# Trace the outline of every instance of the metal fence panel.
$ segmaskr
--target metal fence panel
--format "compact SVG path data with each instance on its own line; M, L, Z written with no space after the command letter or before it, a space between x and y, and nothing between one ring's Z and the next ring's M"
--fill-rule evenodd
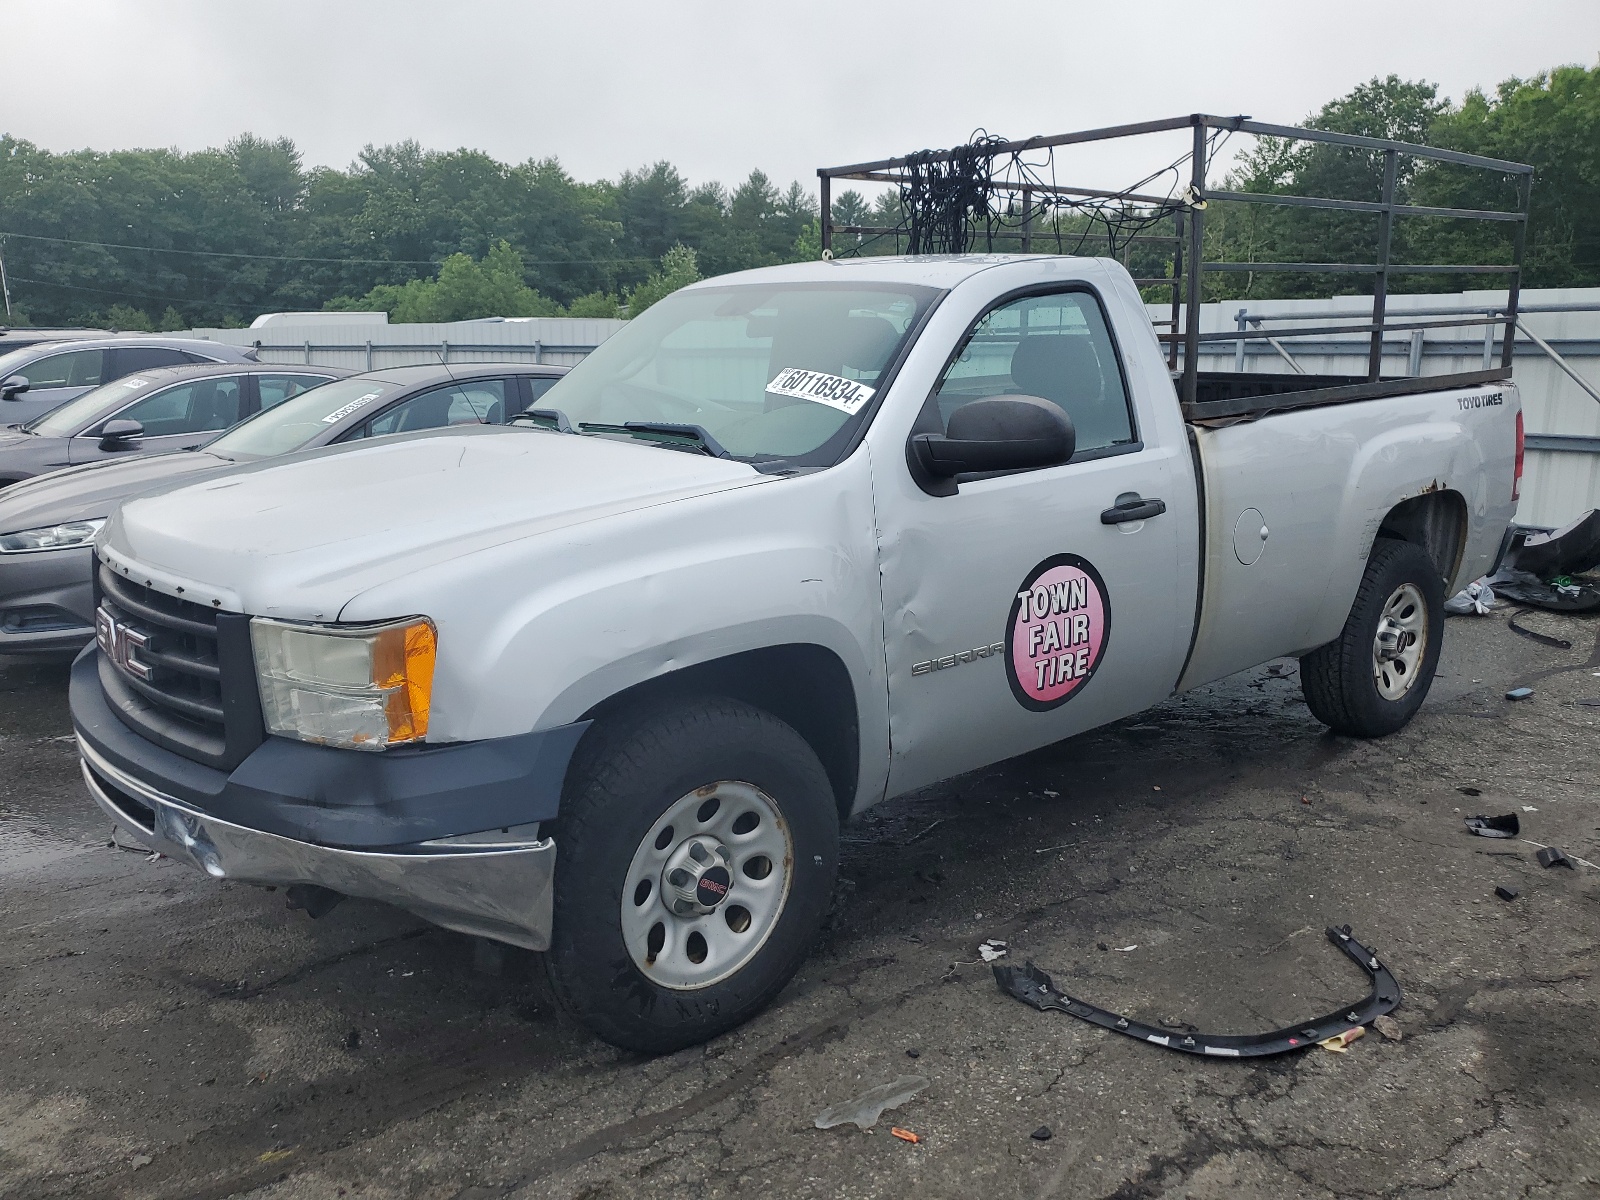
M262 362L335 366L359 371L397 366L498 361L539 362L573 366L625 323L619 319L531 318L440 323L390 324L276 324L257 329L206 329L190 331L189 336L204 337L230 345L258 347Z

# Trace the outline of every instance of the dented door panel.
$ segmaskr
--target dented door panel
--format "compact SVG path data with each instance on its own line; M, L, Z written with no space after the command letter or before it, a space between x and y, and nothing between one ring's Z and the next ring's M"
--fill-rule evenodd
M889 795L897 794L1055 741L1155 704L1170 693L1187 645L1193 606L1193 576L1182 571L1185 538L1192 537L1192 502L1135 527L1103 525L1098 516L1120 492L1135 490L1149 496L1175 495L1183 480L1170 453L1146 452L967 484L953 498L902 493L879 534L884 591L892 755Z
M1046 469L960 483L954 496L930 496L919 488L890 444L874 453L874 487L883 593L892 754L888 795L897 794L1043 745L1141 710L1171 694L1188 648L1196 597L1198 513L1189 451L1158 347L1150 336L1126 336L1128 306L1113 275L1092 261L1073 264L1101 298L1106 315L1119 336L1124 379L1132 400L1139 444L1121 452ZM998 295L1030 286L1037 273L1061 282L1060 264L1015 263L995 270L978 296L955 289L938 315L950 328L939 363ZM1104 524L1100 515L1128 492L1166 501L1167 512L1143 522ZM917 394L897 396L902 416L937 384L937 373L927 373ZM890 419L874 430L874 440L910 432Z

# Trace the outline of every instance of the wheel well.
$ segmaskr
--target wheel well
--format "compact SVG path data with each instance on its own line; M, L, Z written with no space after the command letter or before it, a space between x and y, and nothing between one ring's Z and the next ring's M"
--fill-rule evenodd
M1377 536L1407 541L1421 546L1430 556L1441 578L1447 586L1454 579L1464 551L1467 528L1467 508L1464 498L1455 491L1439 490L1405 500L1393 507L1381 523Z
M841 820L849 816L855 797L859 767L859 723L853 687L847 668L834 652L813 644L789 644L739 653L693 666L647 680L603 700L581 718L603 723L607 716L635 704L688 695L723 695L766 711L794 728L816 753L832 784Z

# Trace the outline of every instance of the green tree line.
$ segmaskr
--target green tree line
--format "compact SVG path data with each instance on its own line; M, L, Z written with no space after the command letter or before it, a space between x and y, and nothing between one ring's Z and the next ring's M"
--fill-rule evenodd
M796 183L783 191L758 170L732 191L716 183L692 187L665 161L606 182L578 182L553 159L510 166L476 151L430 152L411 142L365 150L350 169L306 168L291 140L268 141L246 134L219 149L185 153L168 150L51 152L9 135L0 139L0 233L13 302L13 317L37 324L96 324L119 318L124 328L239 324L264 311L385 308L401 319L449 320L484 315L612 315L643 287L653 296L664 277L685 281L683 254L664 260L676 246L693 250L688 269L706 275L789 261L800 233L817 220L815 201Z
M606 315L636 311L693 278L815 256L821 251L816 200L797 182L783 190L758 170L733 189L714 183L693 186L667 161L594 183L577 180L553 158L508 165L475 150L426 151L414 142L366 149L349 168L306 167L294 143L242 135L220 149L50 152L11 135L0 137L0 242L13 299L13 324L112 324L122 329L241 324L263 311L382 308L399 320L447 320L486 315ZM1600 69L1573 66L1509 81L1451 103L1427 82L1375 78L1309 116L1304 123L1330 130L1426 142L1535 166L1525 285L1600 286ZM1378 222L1369 215L1218 203L1207 211L1207 257L1235 261L1372 261ZM1235 189L1376 200L1381 183L1381 154L1262 140L1238 160L1226 182ZM1397 221L1395 261L1504 262L1510 258L1510 225L1411 217ZM1513 181L1490 173L1425 162L1406 169L1398 185L1403 202L1469 208L1513 207ZM1208 296L1314 295L1363 287L1360 276L1209 275ZM897 225L901 216L897 197L843 191L830 214L837 225ZM1067 214L1040 225L1036 248L1076 247L1086 222ZM1136 275L1160 275L1169 269L1166 249L1137 243L1125 257ZM1495 286L1482 276L1395 279L1398 290ZM836 253L894 253L894 238L838 234Z
M1365 83L1308 117L1304 124L1324 130L1427 144L1530 165L1534 168L1523 283L1535 287L1600 286L1600 69L1572 66L1502 83L1492 94L1474 89L1458 104L1439 97L1436 85L1390 77ZM1375 262L1379 219L1373 214L1227 203L1212 205L1206 215L1206 257L1223 261ZM1230 190L1361 200L1380 199L1384 167L1382 153L1322 144L1261 139L1226 178ZM1402 264L1503 264L1512 262L1514 223L1419 216L1396 217L1390 261ZM1516 176L1400 155L1396 194L1402 204L1480 210L1518 208ZM1327 295L1329 290L1371 291L1371 277L1300 274L1230 274L1207 277L1209 298ZM1389 286L1398 292L1503 288L1505 275L1396 275Z

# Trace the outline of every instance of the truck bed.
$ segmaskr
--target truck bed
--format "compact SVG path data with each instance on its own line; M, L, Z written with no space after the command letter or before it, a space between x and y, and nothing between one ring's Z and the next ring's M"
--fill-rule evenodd
M1261 416L1272 412L1481 385L1512 378L1510 368L1495 367L1485 370L1442 375L1387 378L1372 382L1358 376L1282 373L1198 372L1195 402L1182 405L1186 421L1196 422Z
M1298 656L1335 638L1347 617L1380 523L1407 501L1433 504L1453 528L1459 544L1438 563L1448 593L1489 568L1511 514L1518 400L1514 384L1454 390L1436 376L1403 380L1407 390L1367 400L1358 408L1298 406L1269 421L1198 422L1191 427L1197 474L1203 485L1203 591L1193 653L1179 690L1187 690L1277 655ZM1290 392L1287 400L1318 392Z

